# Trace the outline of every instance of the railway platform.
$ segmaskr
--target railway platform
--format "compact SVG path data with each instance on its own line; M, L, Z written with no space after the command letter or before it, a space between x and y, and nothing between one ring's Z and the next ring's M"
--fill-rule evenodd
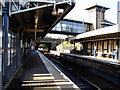
M39 90L43 89L47 90L45 89L59 90L63 90L67 88L67 89L76 90L80 90L78 86L77 86L65 75L54 65L46 58L43 54L36 50L37 51L33 51L26 57L25 61L18 72L14 77L12 81L8 87L7 90L12 90L16 89L25 90Z
M66 53L62 53L61 52L60 57L70 61L77 64L81 65L87 68L89 68L89 69L91 72L101 76L109 80L110 81L114 82L115 83L119 84L120 82L119 75L120 77L120 70L119 72L120 68L120 62L118 60L105 58L99 57L88 56L80 55Z

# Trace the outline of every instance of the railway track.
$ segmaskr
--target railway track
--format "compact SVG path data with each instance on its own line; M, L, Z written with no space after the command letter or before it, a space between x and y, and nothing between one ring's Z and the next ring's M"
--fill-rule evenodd
M73 69L67 66L66 66L60 62L56 60L56 59L49 55L46 55L46 57L50 59L56 66L70 78L79 88L83 89L88 88L86 89L97 90L102 90L100 88L86 79L77 73L76 72L75 73ZM57 58L59 58L58 56ZM76 78L75 79L75 77L76 77Z
M64 60L57 56L50 54L45 54L45 56L49 58L55 65L69 77L76 85L78 85L79 88L83 89L88 88L86 89L97 90L107 89L109 88L114 89L118 89L119 87L119 86L111 82L110 82L107 80L92 73L84 67L81 66L69 61Z

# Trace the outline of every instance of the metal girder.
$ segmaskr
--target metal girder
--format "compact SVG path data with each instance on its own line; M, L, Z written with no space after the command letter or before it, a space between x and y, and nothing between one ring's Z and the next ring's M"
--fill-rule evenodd
M66 3L70 5L71 5L72 0L27 0L25 6L23 7L20 2L15 2L14 0L10 0L10 4L9 7L10 5L9 10L9 15L15 14L28 11L42 8L53 6ZM50 3L44 4L41 5L41 3L45 2L43 3L48 2ZM34 6L31 7L31 2ZM21 9L22 6L23 9ZM22 1L25 2L24 0Z
M49 5L38 6L30 8L17 11L13 12L10 12L9 16L10 15L20 13L28 11L34 10L47 7L52 6L53 6L53 4L49 4Z
M33 2L46 3L55 3L55 0L27 0L29 2ZM22 0L25 1L26 1L26 0Z
M51 25L41 25L43 26L38 26L38 28L50 27L49 26Z
M22 31L27 32L36 32L34 31L39 32L44 32L44 30L42 29L35 29L37 30L33 29L26 29Z

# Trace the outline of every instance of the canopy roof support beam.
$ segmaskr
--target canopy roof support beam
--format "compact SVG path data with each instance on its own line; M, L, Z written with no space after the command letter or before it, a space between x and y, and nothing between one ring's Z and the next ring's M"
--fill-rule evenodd
M44 30L42 29L35 29L37 30L33 29L26 29L22 31L27 32L36 32L34 31L39 32L44 32Z
M54 6L55 5L65 4L65 3L69 4L69 6L72 0L66 0L66 1L56 2L56 1L54 1L47 4L44 4L40 6L38 4L36 6L35 1L36 1L36 3L41 3L41 1L38 2L38 0L35 0L35 1L34 0L28 0L27 4L28 3L28 5L26 4L26 8L23 9L21 9L21 5L19 1L19 5L16 4L16 2L15 2L13 0L10 2L9 15L12 15L12 14L22 13L22 12L26 12L26 11L35 10L35 9L45 8L46 7ZM33 3L33 2L31 2L31 1L34 1L34 7L31 7L29 6L30 5L30 3ZM14 7L15 11L12 10ZM42 2L44 2L43 0ZM29 1L30 1L30 2ZM18 3L18 2L17 3ZM28 2L29 2L29 3Z

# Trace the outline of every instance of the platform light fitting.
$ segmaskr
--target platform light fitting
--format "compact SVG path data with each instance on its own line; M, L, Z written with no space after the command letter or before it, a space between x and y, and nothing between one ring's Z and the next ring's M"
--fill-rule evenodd
M58 8L58 14L63 14L64 10L65 9L62 9Z
M57 13L56 8L53 8L52 15L57 15Z
M54 9L53 7L52 15L58 15L63 14L64 10L65 9L61 9L59 8L57 12L55 7Z
M55 15L53 16L57 15L56 7L56 3L54 3L54 7L52 13L52 15Z

